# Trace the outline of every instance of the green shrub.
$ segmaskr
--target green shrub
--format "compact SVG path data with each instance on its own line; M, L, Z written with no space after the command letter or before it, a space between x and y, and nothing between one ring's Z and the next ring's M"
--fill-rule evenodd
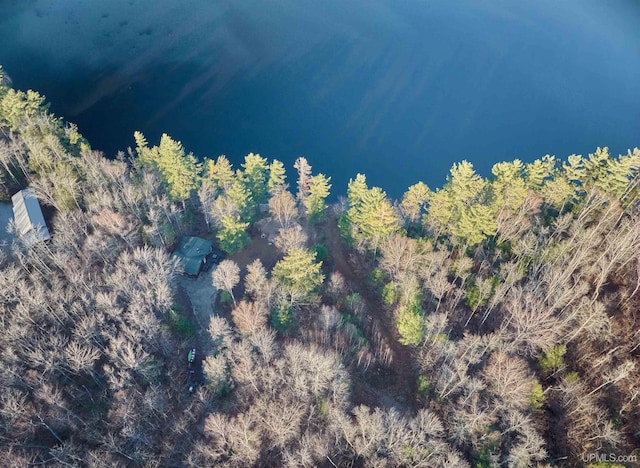
M314 245L313 250L316 254L316 261L318 262L326 260L328 256L328 250L326 246L322 244L318 244Z
M362 298L360 294L358 293L353 293L346 296L345 301L345 305L350 311L354 311L355 312L362 303Z
M271 318L271 323L274 328L279 332L283 334L286 333L292 329L294 325L294 320L293 311L291 307L288 303L282 303L278 308L273 311Z
M543 406L545 398L542 386L539 382L535 382L532 386L531 394L530 399L531 405L533 409L539 409Z
M579 374L576 372L569 372L564 378L567 383L574 383L578 381L579 379Z
M557 345L540 357L538 361L538 364L542 372L547 373L551 373L560 368L564 363L564 356L566 353L566 345Z
M369 274L369 279L373 284L377 286L377 285L381 284L384 278L384 274L382 270L380 268L376 268Z
M411 308L403 307L397 319L396 325L401 338L398 340L403 344L416 346L420 344L424 336L424 323L421 315Z
M220 302L223 304L230 304L233 302L233 298L229 292L227 291L221 291L220 294Z
M174 309L170 309L168 312L172 330L181 338L186 339L194 337L196 334L196 328L194 324L189 320Z
M394 304L397 300L396 287L393 282L389 282L383 287L381 295L384 305L390 306Z
M422 399L426 398L429 392L430 388L430 384L427 378L423 375L419 375L417 381L417 397L418 399Z

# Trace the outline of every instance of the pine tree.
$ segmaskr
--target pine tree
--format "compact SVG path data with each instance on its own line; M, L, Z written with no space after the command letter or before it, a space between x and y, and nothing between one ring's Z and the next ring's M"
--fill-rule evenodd
M520 208L528 192L524 178L524 166L521 161L516 159L512 162L503 162L495 164L491 170L495 178L491 182L492 203L496 213L504 209L515 212Z
M460 163L454 164L450 170L450 174L447 179L449 181L445 185L445 189L450 195L458 207L478 200L482 193L486 183L475 171L472 164L467 161L463 161Z
M593 185L606 192L608 187L609 177L609 171L608 171L611 160L609 153L608 148L602 148L598 147L594 153L589 154L588 158L583 159L584 174L581 180L585 185Z
M322 262L315 263L316 253L303 248L292 248L285 257L276 264L272 271L272 277L278 281L289 293L299 293L305 295L310 293L323 284L324 276L321 271Z
M546 203L561 211L565 204L571 201L575 194L575 186L566 179L559 170L555 175L553 179L544 182L544 186L541 192Z
M152 167L157 169L157 162L158 158L157 153L157 148L149 148L147 140L141 132L135 130L134 134L134 138L136 142L136 152L139 161L143 164L147 166Z
M453 165L444 187L431 195L429 212L425 222L438 234L448 231L458 237L464 239L472 245L482 241L490 233L495 232L495 214L485 204L489 199L486 181L476 174L471 163L464 161Z
M391 234L400 230L399 222L393 210L391 203L387 200L386 195L378 186L371 189L366 189L366 183L363 175L360 180L358 179L349 185L350 206L346 215L351 231L351 236L356 240L368 244L371 249L376 250L380 243Z
M206 166L207 172L207 176L215 185L219 190L225 190L235 181L235 174L231 164L225 155L220 155L216 161L211 160L207 160Z
M329 184L331 177L327 178L324 174L319 174L309 179L309 185L308 194L304 201L304 205L306 209L306 214L308 218L312 220L319 219L322 217L326 208L326 203L325 201L330 192L331 184Z
M349 181L348 186L347 194L349 206L354 206L360 203L368 189L366 181L366 176L362 174L357 174L356 178Z
M579 185L583 183L585 179L585 170L584 161L581 155L573 155L568 156L567 161L562 165L565 177L567 180L575 185Z
M220 226L217 233L218 241L221 249L230 254L245 247L250 241L246 231L249 225L249 222L242 222L238 216L224 215L220 221Z
M252 207L255 206L255 202L250 191L246 187L243 183L236 179L227 189L223 196L229 200L236 208L238 213L242 219L248 219L250 215Z
M199 174L201 167L194 155L190 153L186 155L181 143L170 138L167 134L163 134L161 138L159 149L159 168L164 180L168 187L168 193L170 198L175 201L184 201L189 198L192 191L197 188L199 181Z
M436 233L436 236L438 236L447 229L454 216L454 204L452 199L447 191L442 189L438 189L431 194L429 202L429 209L424 221L429 228Z
M268 190L269 194L273 195L283 188L285 184L286 174L284 165L281 161L274 159L269 166L269 171Z
M409 223L413 224L419 221L421 215L424 211L429 200L431 192L428 186L422 182L418 182L408 188L407 192L403 196L401 204L401 207L405 216Z
M242 165L243 168L242 177L243 182L250 192L253 199L256 204L260 204L266 202L268 177L269 167L266 159L257 154L250 153L245 157L245 161Z
M606 192L621 200L627 193L631 183L638 174L640 167L640 149L635 148L633 152L628 151L627 155L620 155L618 159L610 159L608 170L609 174L607 179Z
M9 88L2 96L0 100L0 122L5 122L13 130L18 130L22 120L29 120L40 114L45 114L48 109L49 105L45 103L45 97L34 91L30 90L26 92L18 91Z
M451 233L466 240L469 245L475 245L481 242L486 238L496 234L497 224L494 212L490 207L477 203L460 211L458 222L451 226Z
M162 135L159 147L149 147L144 135L140 132L135 132L134 137L137 145L136 149L140 163L158 171L171 200L184 202L190 195L192 191L198 187L201 166L193 154L186 155L180 142L175 141L166 134Z
M534 162L526 165L524 170L526 183L527 188L537 191L540 191L546 181L552 178L556 168L556 160L554 156L546 155L541 159L535 160Z

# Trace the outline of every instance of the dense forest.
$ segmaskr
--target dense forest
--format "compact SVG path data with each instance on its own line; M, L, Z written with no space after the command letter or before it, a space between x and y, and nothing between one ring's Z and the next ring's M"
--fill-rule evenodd
M0 250L0 466L264 466L347 467L632 466L640 446L640 208L638 200L640 149L613 158L604 147L585 157L572 154L565 161L549 155L528 164L518 160L494 164L490 178L481 178L467 160L454 165L442 187L435 190L418 181L396 202L358 173L334 205L327 202L332 187L329 175L314 173L309 161L300 156L289 173L282 162L250 153L236 169L224 155L212 159L187 153L181 144L164 134L156 146L136 131L134 147L110 160L91 148L77 127L52 114L40 93L15 91L4 81L0 88L0 201L26 187L34 187L53 236L50 241L30 245L18 237ZM209 238L225 256L210 276L219 293L208 325L198 325L178 281L172 251L183 234ZM186 352L196 345L202 352L202 381L194 393L187 392ZM263 239L260 226L275 225L273 243Z

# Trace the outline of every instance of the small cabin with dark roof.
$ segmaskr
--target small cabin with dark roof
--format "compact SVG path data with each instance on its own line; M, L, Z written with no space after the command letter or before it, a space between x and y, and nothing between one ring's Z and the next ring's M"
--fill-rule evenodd
M16 193L12 196L13 210L17 236L21 238L27 245L30 245L50 239L50 234L45 222L41 208L34 189L28 188Z
M179 272L191 276L198 276L203 267L207 268L212 260L212 242L198 237L184 236L179 243L178 248L174 251L172 256L177 260Z

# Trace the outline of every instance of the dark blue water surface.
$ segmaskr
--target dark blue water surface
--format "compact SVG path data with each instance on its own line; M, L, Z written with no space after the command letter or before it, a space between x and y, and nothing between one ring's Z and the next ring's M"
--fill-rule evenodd
M609 146L616 155L640 144L640 4L631 0L496 1L406 0L249 0L245 1L149 0L0 0L0 60L18 88L34 88L47 95L54 112L76 122L95 147L110 156L133 143L132 131L141 129L152 143L165 131L200 157L225 154L238 165L248 151L283 160L289 167L297 156L307 156L315 170L333 176L334 193L345 193L347 180L361 171L396 198L410 185L421 179L431 186L441 186L451 163L468 158L484 176L495 162L517 158L528 161L551 153L563 158L572 153L587 154L599 146Z

